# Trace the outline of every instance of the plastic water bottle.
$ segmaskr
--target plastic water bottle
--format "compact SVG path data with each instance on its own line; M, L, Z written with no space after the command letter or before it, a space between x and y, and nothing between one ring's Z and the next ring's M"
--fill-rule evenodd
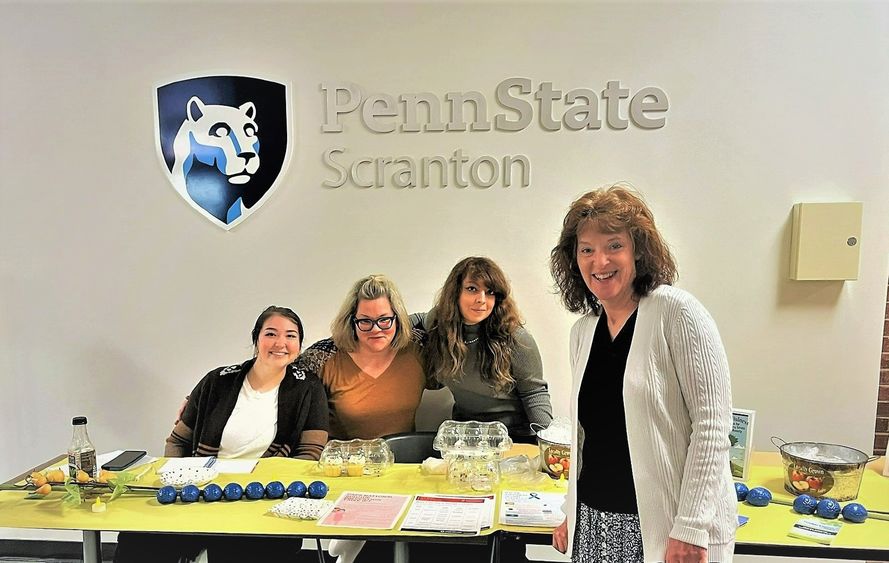
M96 451L89 437L87 430L87 418L83 416L73 417L72 423L73 425L73 436L68 451L69 476L75 480L78 471L81 470L88 474L91 478L96 479L98 471L96 457Z

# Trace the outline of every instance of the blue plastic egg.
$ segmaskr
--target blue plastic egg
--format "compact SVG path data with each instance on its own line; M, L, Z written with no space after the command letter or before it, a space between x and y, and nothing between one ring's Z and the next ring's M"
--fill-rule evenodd
M196 486L192 484L184 486L180 492L180 499L185 503L189 503L198 501L200 494L200 489Z
M810 515L814 513L818 504L818 500L811 496L806 494L801 494L793 501L793 510L800 514Z
M772 499L772 495L768 489L761 487L756 487L749 490L745 501L750 505L760 507L767 506Z
M267 484L265 488L265 496L270 499L279 499L283 497L285 493L285 488L283 484L279 481L272 481Z
M846 520L855 523L862 523L868 518L868 512L864 506L858 503L848 503L842 510L842 517Z
M748 487L744 484L739 482L735 482L734 486L735 486L736 495L739 502L745 500L747 496L749 491Z
M288 497L304 497L307 492L307 488L305 484L301 481L294 481L288 486L286 490Z
M223 495L223 489L219 485L215 484L210 484L205 486L202 492L203 497L206 502L213 502L217 501L221 499Z
M262 499L265 494L265 488L263 484L259 482L250 482L244 489L244 493L246 498L251 500L255 500Z
M838 517L840 513L840 505L836 500L829 498L823 498L817 502L816 515L826 519L834 519Z
M313 481L308 487L308 497L315 499L323 499L327 495L328 491L328 487L325 482L319 481Z
M177 492L174 486L163 486L157 491L156 495L157 501L161 504L171 504L175 502L177 497Z
M223 490L224 496L226 500L233 501L240 500L242 497L244 492L242 486L237 483L230 483L225 486Z

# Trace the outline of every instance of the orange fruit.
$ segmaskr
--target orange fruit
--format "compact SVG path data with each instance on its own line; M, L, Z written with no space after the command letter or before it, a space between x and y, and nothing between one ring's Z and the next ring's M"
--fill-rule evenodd
M34 492L35 494L43 496L47 495L51 492L52 488L51 487L48 483L44 483L44 484L37 488Z
M101 469L97 480L100 483L107 483L109 479L116 477L113 472L103 469L102 471Z
M78 470L76 474L76 481L79 483L85 483L89 481L90 479L89 475L84 471L82 470Z
M39 472L33 472L30 476L30 480L35 487L40 487L47 483L48 479L43 473Z

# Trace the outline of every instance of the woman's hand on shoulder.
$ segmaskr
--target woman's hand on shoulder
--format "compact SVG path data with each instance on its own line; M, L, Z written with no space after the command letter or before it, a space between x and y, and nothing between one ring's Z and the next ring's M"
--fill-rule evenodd
M181 419L184 411L188 403L190 397L186 396L179 407L173 425L175 426Z
M707 563L708 559L707 549L702 547L684 542L673 538L669 538L667 544L665 556L665 563Z

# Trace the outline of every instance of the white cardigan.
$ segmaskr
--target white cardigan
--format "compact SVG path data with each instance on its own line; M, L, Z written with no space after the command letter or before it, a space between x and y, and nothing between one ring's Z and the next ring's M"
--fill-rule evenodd
M731 393L728 363L716 325L706 309L689 293L671 286L660 286L640 300L634 333L625 371L623 393L628 441L642 534L645 562L663 561L668 537L707 548L710 561L731 562L737 521L737 503L729 463L729 435L731 428ZM569 556L572 551L577 498L575 485L582 459L582 430L577 423L577 400L599 317L588 313L572 327L570 355L573 377L571 412L576 428L572 438L572 464L569 471L569 489L564 509L568 519ZM608 463L609 453L603 450L600 463Z

